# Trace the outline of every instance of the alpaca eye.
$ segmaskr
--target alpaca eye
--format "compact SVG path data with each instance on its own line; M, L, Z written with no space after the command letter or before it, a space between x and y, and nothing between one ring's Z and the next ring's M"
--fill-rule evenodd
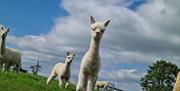
M104 31L105 30L101 30L102 34Z
M97 30L95 29L97 28L92 28L93 31Z

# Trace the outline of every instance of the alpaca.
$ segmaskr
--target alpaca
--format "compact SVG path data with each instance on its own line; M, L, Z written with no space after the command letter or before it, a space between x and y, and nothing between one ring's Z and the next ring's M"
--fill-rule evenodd
M176 79L176 82L175 82L173 91L180 91L180 72L179 72Z
M6 28L1 27L0 34L1 38L0 51L0 55L1 69L3 64L3 67L4 65L3 71L8 71L10 67L11 66L15 65L16 66L16 70L18 74L20 69L21 63L21 59L22 53L19 51L15 49L7 48L6 49L5 42L6 38L9 31L11 30L7 29L4 29Z
M71 63L75 55L75 53L70 54L68 51L67 54L65 64L61 63L57 63L54 67L50 75L47 80L46 84L49 84L58 74L59 78L59 86L61 86L67 88L67 87L69 84L69 79L71 74L71 70L70 69Z
M82 59L80 68L79 79L76 87L76 91L93 91L95 83L98 77L98 74L100 66L100 58L99 51L100 41L105 30L105 29L109 23L111 21L109 20L108 20L102 23L100 22L96 22L92 16L90 17L91 25L91 41L89 50L87 51Z
M99 89L100 88L104 88L104 91L108 91L107 90L109 86L109 83L106 81L96 81L95 88Z

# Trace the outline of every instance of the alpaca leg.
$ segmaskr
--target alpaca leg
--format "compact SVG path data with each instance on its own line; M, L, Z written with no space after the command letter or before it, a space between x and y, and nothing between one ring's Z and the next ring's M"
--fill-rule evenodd
M76 91L86 91L87 87L87 75L83 73L80 73L78 83L76 87Z
M4 70L3 69L3 64L4 63L0 62L0 71Z
M20 57L19 62L16 66L16 70L18 74L20 72L21 64L21 59Z
M104 91L107 91L108 87L107 83L105 86L104 84Z
M97 86L97 90L99 90L99 86Z
M93 87L95 87L97 79L98 76L95 76L93 82L94 80L93 85Z
M48 84L57 76L53 71L50 76L48 78L46 84Z
M65 87L66 82L64 78L59 77L59 87Z
M96 77L89 76L88 78L87 91L93 91L94 90L94 86L96 85L94 85L96 81Z
M97 85L95 85L95 89L98 90L99 90L99 86Z
M3 64L5 65L4 69L5 67L4 72L8 72L10 68L11 67L7 64L9 63Z
M105 89L102 91L107 91L105 85L103 89Z
M20 65L17 64L16 66L16 70L17 74L19 73L20 69Z
M4 64L3 62L3 72L5 72L7 67L5 62Z
M66 82L65 88L67 88L69 84L69 82Z
M69 84L69 77L65 78L65 88L67 88Z
M6 64L4 62L2 65L2 71L5 72L5 70Z
M59 86L60 88L63 84L63 81L59 76Z

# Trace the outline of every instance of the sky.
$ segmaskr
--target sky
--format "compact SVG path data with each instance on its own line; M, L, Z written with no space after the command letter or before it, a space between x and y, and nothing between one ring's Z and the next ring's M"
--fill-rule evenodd
M63 63L65 60L67 50L71 52L77 51L77 54L71 65L72 72L71 81L75 83L77 82L81 59L86 51L88 50L90 41L90 15L94 16L96 21L103 21L110 19L111 21L106 30L103 36L100 47L101 63L101 68L99 74L99 80L105 80L116 84L116 87L128 91L141 91L140 80L146 73L149 65L150 65L154 62L163 58L179 66L180 67L180 21L180 0L0 0L0 24L10 28L11 30L8 35L7 40L7 47L12 47L20 50L23 52L22 61L23 67L27 69L31 65L37 63L38 60L42 66L40 74L43 75L48 76L54 65L59 62Z

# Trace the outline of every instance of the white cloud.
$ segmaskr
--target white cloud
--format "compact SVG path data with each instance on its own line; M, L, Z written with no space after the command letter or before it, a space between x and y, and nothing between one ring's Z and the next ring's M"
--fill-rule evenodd
M102 70L100 76L102 78L107 79L120 80L118 81L127 80L139 80L141 76L141 74L139 74L137 69L121 69L119 70L113 70L109 72L105 71L107 70Z
M113 63L120 64L136 63L137 64L149 64L157 59L162 58L166 58L172 62L178 64L180 61L180 56L179 58L180 50L179 48L180 44L180 25L179 27L180 21L176 18L179 18L180 16L178 0L152 0L140 6L136 12L125 7L133 3L125 0L107 0L103 1L91 0L86 1L84 0L63 0L60 5L70 14L64 17L56 17L55 24L51 31L47 34L37 36L31 35L27 35L23 37L8 36L8 44L13 45L19 48L23 51L23 61L28 60L30 61L35 60L39 60L43 62L51 62L54 64L54 62L64 62L66 51L78 51L79 55L78 54L74 65L72 65L73 71L77 71L79 68L79 63L84 52L88 49L90 40L90 27L89 16L92 15L96 18L97 21L105 21L108 17L111 21L103 37L101 46L102 66L109 66ZM110 70L117 75L102 73L102 75L106 75L112 80L116 78L129 81L134 80L138 81L138 80L141 75L137 74L139 69L125 69L114 71L111 68ZM136 84L138 83L133 83L132 87L127 88L127 91L130 91L129 88L137 87L137 89L141 88ZM46 69L50 69L54 65L49 65ZM72 74L75 78L77 76L77 72ZM124 86L126 91L125 84ZM46 71L49 72L50 70Z
M145 74L140 72L140 71L137 70L139 69L121 69L117 70L110 70L112 71L103 70L101 71L99 76L100 76L101 79L99 80L106 80L117 85L115 86L117 87L124 90L129 91L140 91L140 87L139 82L141 78L141 77Z

